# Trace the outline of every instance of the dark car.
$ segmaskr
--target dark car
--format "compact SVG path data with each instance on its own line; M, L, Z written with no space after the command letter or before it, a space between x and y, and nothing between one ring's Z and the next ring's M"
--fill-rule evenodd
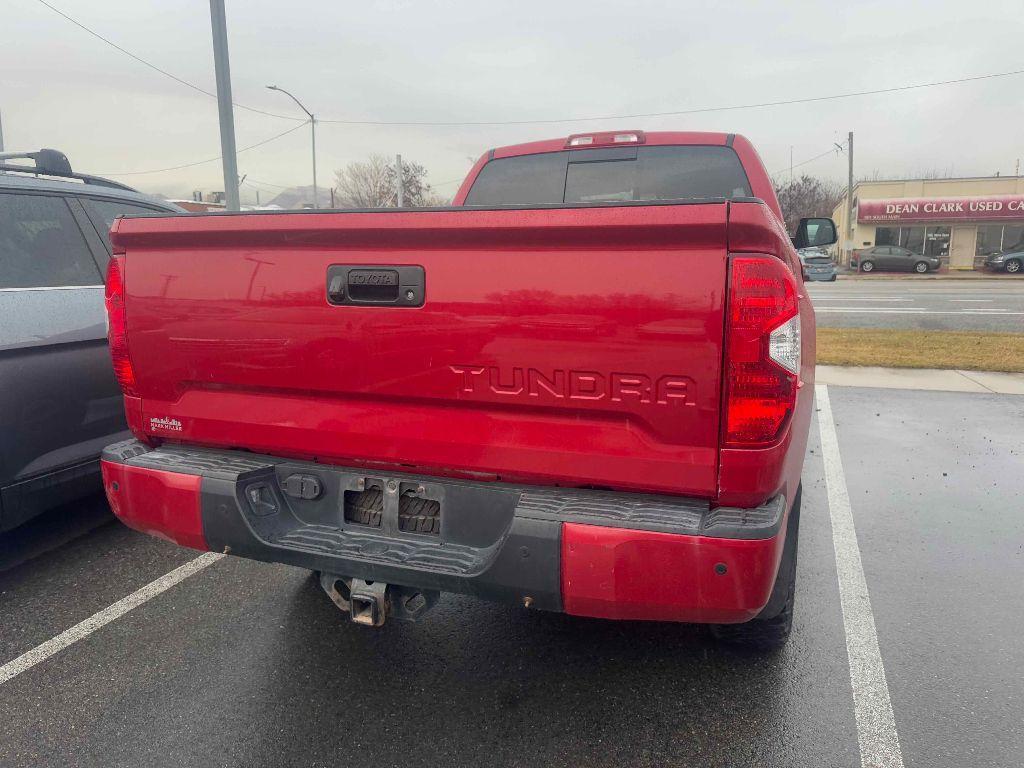
M938 257L921 254L899 246L891 245L877 245L870 248L855 250L850 264L852 268L858 269L862 272L885 271L910 271L922 274L939 269L941 261Z
M837 277L837 268L831 256L821 248L812 247L799 250L798 253L802 263L805 281L835 281Z
M984 263L986 268L993 271L1003 271L1013 274L1020 274L1024 265L1024 243L1019 243L1002 252L988 256Z
M73 173L65 156L54 150L0 154L0 441L0 531L9 530L51 506L102 490L98 458L104 445L127 434L121 393L112 371L106 336L103 277L111 254L107 233L113 220L122 214L183 212L175 206L156 200L113 181ZM12 164L18 159L34 160L34 166Z

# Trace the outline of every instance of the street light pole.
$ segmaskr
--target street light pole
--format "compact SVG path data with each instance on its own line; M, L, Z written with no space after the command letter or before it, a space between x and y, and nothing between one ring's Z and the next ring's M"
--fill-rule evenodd
M312 156L313 193L313 201L314 209L319 209L318 198L317 176L316 159L316 146L315 123L315 117L310 113L311 134Z
M215 67L225 194L227 210L236 211L240 210L236 149L233 119L233 112L224 0L210 0Z
M286 90L275 85L267 85L267 89L278 91L287 95L306 113L309 118L311 129L312 148L313 198L313 205L316 210L319 206L318 201L316 155L315 116L292 94Z
M848 171L847 204L847 230L845 240L842 247L845 254L845 264L849 265L852 257L853 242L855 227L855 223L853 220L854 199L853 201L854 178L853 153L854 155L854 135L851 130L848 134Z
M402 208L404 205L404 196L403 169L401 155L396 153L396 199L397 207Z

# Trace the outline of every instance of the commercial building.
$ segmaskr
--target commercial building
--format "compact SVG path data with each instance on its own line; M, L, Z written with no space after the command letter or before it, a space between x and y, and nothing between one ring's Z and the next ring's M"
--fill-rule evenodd
M168 199L168 201L190 212L198 212L221 211L226 210L226 205L222 202L203 201L203 200Z
M940 257L950 270L969 270L979 268L987 255L1007 249L1024 242L1024 176L1000 177L991 177L862 181L854 186L853 233L849 236L846 195L838 204L833 215L840 233L839 259L848 264L849 250L878 245L900 245L913 251Z

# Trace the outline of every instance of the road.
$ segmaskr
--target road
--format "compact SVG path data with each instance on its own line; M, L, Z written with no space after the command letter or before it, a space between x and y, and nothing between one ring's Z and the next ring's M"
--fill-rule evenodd
M901 329L989 331L1024 333L1024 279L1010 280L896 279L879 277L868 279L842 280L830 283L806 283L816 309L818 325L826 327L896 328Z
M416 625L393 622L375 631L347 623L304 571L225 557L0 685L0 766L22 766L544 766L861 766L857 713L870 720L881 709L876 695L854 700L847 646L864 632L842 616L832 521L838 497L832 462L827 486L818 422L813 423L805 468L795 635L782 652L764 657L716 645L699 627L583 620L445 595L436 611ZM907 768L1018 767L1024 750L1024 593L1023 471L1024 397L827 387L837 440L869 599L860 604L874 623L895 724L893 743ZM52 528L72 525L66 512L3 544L36 555L0 573L0 666L7 663L198 555L100 520L57 547Z

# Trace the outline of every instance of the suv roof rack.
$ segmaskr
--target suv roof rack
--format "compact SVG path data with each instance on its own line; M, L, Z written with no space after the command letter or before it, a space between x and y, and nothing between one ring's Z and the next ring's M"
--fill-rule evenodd
M34 152L0 152L0 171L76 179L88 184L130 191L136 191L131 187L121 183L100 177L73 172L69 161L63 153L54 149L44 148ZM30 159L35 163L34 167L6 163L15 159Z

